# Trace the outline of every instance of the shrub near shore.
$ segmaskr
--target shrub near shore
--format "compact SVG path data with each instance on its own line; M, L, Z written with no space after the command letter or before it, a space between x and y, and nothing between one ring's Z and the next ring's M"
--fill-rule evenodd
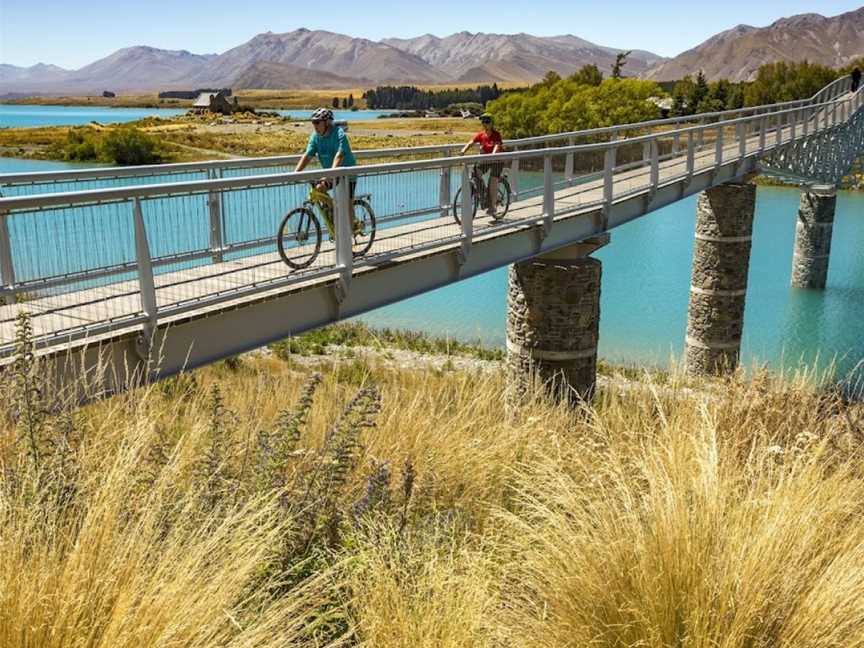
M244 356L81 408L73 406L42 383L23 331L15 370L4 376L0 464L0 646L264 646L366 645L379 647L500 646L680 646L732 648L864 645L862 411L801 382L781 382L761 373L748 383L737 377L685 389L674 371L660 387L647 375L626 389L603 387L593 409L575 413L537 396L513 420L502 416L504 383L501 373L391 369L371 363L348 380L334 368L321 376L274 356Z

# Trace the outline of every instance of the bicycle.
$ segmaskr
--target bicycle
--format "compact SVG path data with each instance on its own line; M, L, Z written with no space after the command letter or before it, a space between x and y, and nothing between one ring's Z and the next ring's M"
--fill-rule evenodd
M283 219L277 232L277 246L280 257L290 267L295 270L306 268L314 262L320 251L322 240L322 228L316 210L320 213L332 241L336 240L335 226L333 220L333 198L325 191L318 190L316 183L311 183L311 188L308 196L301 206L290 211ZM376 219L370 203L371 194L356 195L352 202L354 215L352 252L354 258L361 257L367 253L375 240L376 230ZM292 248L291 243L296 243Z
M488 209L489 196L487 186L477 165L472 168L470 179L472 206L472 220L476 215L478 208ZM498 192L496 204L496 214L494 218L496 222L502 220L509 209L512 193L507 175L502 174L498 182ZM460 211L462 207L461 200L461 186L455 194L452 210L454 219L458 225L461 225Z

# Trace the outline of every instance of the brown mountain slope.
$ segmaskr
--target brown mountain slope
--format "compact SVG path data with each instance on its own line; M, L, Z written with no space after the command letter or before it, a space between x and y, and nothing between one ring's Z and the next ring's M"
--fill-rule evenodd
M595 64L607 75L619 50L598 45L572 35L539 37L524 33L512 34L474 33L464 31L442 38L427 34L413 39L385 39L383 42L415 55L463 82L480 82L503 81L524 82L537 81L551 70L567 76L585 64ZM663 58L649 52L634 50L628 59L627 72L634 75L643 73Z
M239 73L230 84L234 89L340 89L372 84L368 79L356 79L288 64L263 61L257 61Z
M447 76L417 56L404 52L385 44L325 31L314 31L299 29L289 33L277 34L269 32L256 36L249 41L216 57L193 80L197 83L221 83L230 82L252 64L262 61L281 64L287 64L314 71L327 72L352 79L365 78L378 82L389 81L412 81L418 83L432 83L449 80Z
M703 70L709 79L725 78L736 81L752 79L761 65L782 60L789 61L806 60L834 67L843 66L856 58L864 55L864 7L831 18L815 14L803 14L779 20L767 27L759 28L742 25L716 35L698 46L650 70L645 76L656 80L672 80Z

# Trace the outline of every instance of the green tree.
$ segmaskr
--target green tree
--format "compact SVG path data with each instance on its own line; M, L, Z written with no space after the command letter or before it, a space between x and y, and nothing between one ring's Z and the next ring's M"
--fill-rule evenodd
M664 94L657 83L633 79L605 80L596 86L580 84L569 78L549 85L541 83L519 93L505 93L498 99L487 104L486 110L493 114L499 129L506 137L524 137L580 130L655 119L659 117L659 108L647 99L653 96L660 96Z
M690 96L688 98L688 106L690 107L691 113L698 111L700 104L709 96L709 89L707 81L702 70L700 70L697 75L695 82L692 87Z
M750 106L761 105L796 100L810 97L839 76L839 72L824 66L803 61L798 63L789 63L783 61L764 65L759 68L755 79L745 90L745 105Z
M561 81L561 76L557 72L549 70L546 74L540 84L544 86L550 87L557 83Z
M331 104L333 109L338 109L340 105L339 98L337 97L333 97Z
M352 108L353 107L355 102L354 101L353 94L349 94L347 104L349 108Z
M691 77L688 75L681 80L675 83L672 93L673 102L671 112L671 116L684 116L693 114L695 107L690 104L691 98L693 94L695 85Z
M578 84L583 85L599 86L603 80L603 74L595 64L590 64L582 67L576 72L568 78L570 80Z
M628 57L633 51L627 51L625 52L620 52L616 55L616 59L612 67L612 79L622 79L622 70L625 64Z
M112 130L102 138L97 148L100 159L122 165L139 165L157 163L161 161L161 156L158 149L158 143L156 139L133 127L121 127Z

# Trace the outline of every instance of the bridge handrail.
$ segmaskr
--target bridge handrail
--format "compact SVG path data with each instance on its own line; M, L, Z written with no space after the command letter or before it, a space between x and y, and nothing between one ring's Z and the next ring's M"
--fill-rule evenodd
M722 121L603 142L511 151L495 154L476 155L381 163L331 169L313 169L300 172L288 172L203 180L192 180L174 183L148 184L32 195L0 197L0 212L48 207L126 200L138 197L149 197L257 187L286 182L305 182L322 178L355 177L384 173L481 163L508 162L519 159L602 151L708 130L720 130L737 125L799 112L802 108L788 108L783 110ZM807 106L810 111L835 106L836 99ZM864 92L864 87L857 94Z
M271 156L225 160L116 167L0 174L0 187L30 184L72 182L76 181L159 176L199 172L213 172L236 169L276 166L295 163L301 158L300 153L282 156ZM729 110L637 122L612 126L540 136L505 140L505 146L516 149L525 146L571 140L582 137L611 135L632 130L666 126L690 122L702 123L709 120L735 114L742 115L777 114L777 109L794 106L818 105L817 98L825 94L835 98L851 85L851 76L845 76L836 80L809 98ZM370 159L408 155L441 154L447 155L463 144L451 144L357 150L354 155L359 159Z
M770 165L775 152L815 135L815 146L833 146L835 128L852 120L860 129L864 89L850 96L839 83L825 95L831 100L706 124L688 124L676 130L648 133L616 140L477 155L389 162L346 168L277 173L0 198L0 294L3 331L0 337L0 358L12 353L11 323L19 304L36 301L34 315L44 322L37 344L47 346L140 326L144 340L162 321L265 293L318 280L333 282L337 302L347 296L356 269L384 264L447 247L455 248L460 265L467 259L475 240L529 230L541 240L557 235L560 220L578 214L586 216L566 241L602 232L687 194L688 188L709 186L754 172L761 157ZM335 235L323 250L319 233L314 265L285 266L276 254L277 224L302 203L310 179L342 178L335 191ZM473 218L453 218L472 211L471 165L511 163L510 183L519 193L506 219L489 224ZM348 178L362 178L380 233L370 257L353 258ZM835 174L846 172L857 147L829 155Z

